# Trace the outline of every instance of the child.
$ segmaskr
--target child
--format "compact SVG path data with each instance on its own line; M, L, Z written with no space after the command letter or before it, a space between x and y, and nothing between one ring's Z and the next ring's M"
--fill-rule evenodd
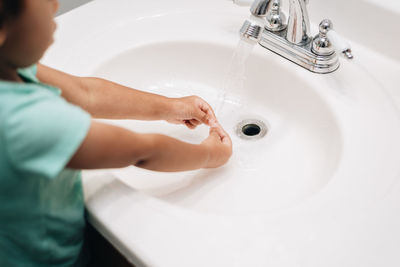
M156 171L179 171L218 167L227 162L233 150L230 138L217 122L211 107L203 100L195 96L173 99L128 88L98 78L80 78L63 73L37 63L51 43L55 25L53 17L58 7L58 0L0 0L0 266L70 266L83 264L84 207L80 173L79 169L114 168L132 165ZM199 145L186 143L160 134L140 134L92 120L91 117L114 119L164 120L174 123L181 123L192 129L203 122L211 127L210 136Z

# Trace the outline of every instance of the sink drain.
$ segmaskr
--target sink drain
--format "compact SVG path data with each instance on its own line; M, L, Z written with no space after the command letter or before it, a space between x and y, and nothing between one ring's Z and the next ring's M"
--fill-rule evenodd
M246 124L246 125L242 127L242 133L247 136L253 136L257 135L261 132L261 128L258 125L254 124Z
M248 119L239 123L236 128L236 132L239 137L243 139L252 140L259 139L265 136L266 135L268 130L267 127L262 121L253 119Z

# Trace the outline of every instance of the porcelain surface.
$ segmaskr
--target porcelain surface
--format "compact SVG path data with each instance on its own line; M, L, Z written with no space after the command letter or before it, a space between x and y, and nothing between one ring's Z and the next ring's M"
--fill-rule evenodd
M310 3L310 16L315 28L325 13L352 43L355 61L347 61L342 58L339 71L326 75L313 74L257 45L245 65L243 87L228 89L224 105L219 109L227 72L238 41L238 31L244 19L248 17L248 8L241 8L226 0L180 1L97 0L57 18L59 25L55 43L42 62L75 75L103 77L131 87L172 97L198 94L218 110L218 119L231 136L234 144L233 156L228 164L218 169L165 174L132 168L84 172L85 199L90 222L131 261L138 266L253 266L283 266L288 267L347 266L352 267L399 266L400 234L400 163L400 96L398 92L400 62L391 45L380 47L360 33L356 18L335 13L320 1ZM208 129L204 126L191 130L164 122L118 121L104 121L139 132L162 133L188 142L199 143L207 136ZM264 122L268 129L267 134L259 140L244 140L236 134L237 124L246 119L256 119ZM399 14L373 5L379 15L398 20ZM371 12L371 1L357 0L358 8L366 14Z

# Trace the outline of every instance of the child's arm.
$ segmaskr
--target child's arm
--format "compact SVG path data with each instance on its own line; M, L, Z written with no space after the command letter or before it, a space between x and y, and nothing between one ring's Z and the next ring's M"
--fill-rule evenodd
M38 64L37 78L41 81L59 88L62 90L62 96L68 101L81 107L87 111L95 118L120 119L157 120L166 120L171 123L184 124L190 128L194 128L201 123L212 125L216 119L212 109L207 102L198 97L193 96L180 98L169 98L159 95L141 91L126 87L103 79L95 78L85 78L70 75L42 65Z
M144 92L125 87L105 80L94 78L82 78L70 75L38 64L37 78L41 81L61 89L63 97L71 103L78 105L96 117L119 119L166 120L173 123L184 123L190 128L195 128L198 124L205 123L212 126L209 137L199 145L186 143L163 135L155 134L138 134L125 129L93 121L86 138L68 164L68 168L81 169L116 168L132 165L156 171L179 171L218 167L227 162L232 153L232 144L228 135L216 121L212 108L203 100L197 97L186 97L178 99L172 99L158 95Z
M125 129L92 121L88 134L78 150L70 161L67 167L77 169L117 168L132 165L151 170L166 172L192 170L202 168L211 168L218 167L227 162L232 152L232 144L228 134L225 133L220 126L211 128L209 137L199 145L186 143L173 138L158 134L143 134L135 133Z

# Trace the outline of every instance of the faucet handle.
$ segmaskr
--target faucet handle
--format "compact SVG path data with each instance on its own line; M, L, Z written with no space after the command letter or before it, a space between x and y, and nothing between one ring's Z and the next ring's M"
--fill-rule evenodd
M271 0L269 3L268 7L269 11L267 14L265 28L271 31L275 32L280 31L286 28L288 24L285 24L286 20L286 16L285 15L281 9L282 5L280 0Z
M333 30L329 30L327 34L328 39L330 40L334 47L341 55L350 60L354 58L352 52L350 43L344 38L337 33L337 32Z
M326 19L320 23L319 28L319 32L313 39L312 52L313 52L318 55L329 55L334 53L335 51L330 41L327 36L328 31L332 29L332 23L330 20Z
M329 19L325 19L320 23L319 28L319 34L314 37L313 42L312 50L315 54L320 55L327 55L332 54L335 50L341 55L348 59L353 59L353 55L352 53L350 44L342 37L335 31L334 32L332 23Z
M285 14L281 10L281 0L254 0L254 1L250 9L252 15L256 17L265 19L264 25L267 30L275 32L280 31L286 28L286 23L285 25L286 18Z

